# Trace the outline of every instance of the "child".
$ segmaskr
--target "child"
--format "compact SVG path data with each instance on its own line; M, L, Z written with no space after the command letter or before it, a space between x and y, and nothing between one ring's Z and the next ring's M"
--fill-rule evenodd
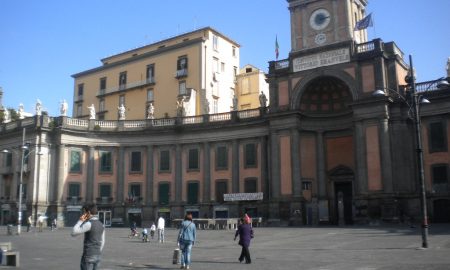
M153 222L150 228L150 234L152 239L154 239L154 236L156 229L155 223Z
M143 228L142 235L142 240L143 242L147 242L149 241L148 236L148 232L146 228Z

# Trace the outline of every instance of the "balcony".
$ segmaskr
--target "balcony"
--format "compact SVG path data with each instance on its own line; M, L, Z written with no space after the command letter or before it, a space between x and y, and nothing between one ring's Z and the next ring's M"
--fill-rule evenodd
M186 69L179 69L181 70L177 70L175 74L176 79L177 78L180 78L188 76L188 70Z
M129 83L125 84L121 84L121 85L105 89L99 89L97 96L97 97L101 97L107 95L122 91L124 91L136 88L143 87L150 85L155 84L155 77L151 77L144 80Z
M77 205L81 204L82 198L83 197L75 196L68 196L66 202L67 200L67 205Z
M98 197L96 198L97 204L101 205L110 204L112 203L113 199L112 197Z

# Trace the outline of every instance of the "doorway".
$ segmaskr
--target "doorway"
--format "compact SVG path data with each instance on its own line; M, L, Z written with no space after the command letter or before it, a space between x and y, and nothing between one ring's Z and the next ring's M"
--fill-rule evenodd
M103 223L105 227L110 227L111 225L111 219L112 215L110 210L102 210L98 211L99 220Z
M342 195L343 210L344 220L345 225L349 225L353 224L353 214L352 205L353 197L352 182L348 181L344 182L335 182L334 187L335 205L336 221L335 219L336 224L338 224L341 217L339 215L339 199Z

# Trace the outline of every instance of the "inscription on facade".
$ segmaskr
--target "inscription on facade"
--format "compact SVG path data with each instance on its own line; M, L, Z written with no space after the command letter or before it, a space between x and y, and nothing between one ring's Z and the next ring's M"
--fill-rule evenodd
M261 192L259 193L236 193L224 194L224 201L245 201L258 200L262 200L263 198L263 193Z
M350 52L348 48L339 49L328 51L306 56L293 59L293 71L295 72L312 69L317 67L328 66L348 62L350 61Z

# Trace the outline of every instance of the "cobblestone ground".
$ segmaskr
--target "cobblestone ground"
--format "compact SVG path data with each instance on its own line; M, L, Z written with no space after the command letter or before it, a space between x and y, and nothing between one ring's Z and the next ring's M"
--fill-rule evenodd
M337 270L436 269L450 269L450 224L440 224L430 226L429 249L421 250L421 232L419 227L411 228L404 226L351 227L255 228L255 237L250 248L253 264L239 264L240 247L233 240L235 230L199 230L197 242L193 249L191 269L234 269L271 269ZM20 235L7 235L5 227L0 227L0 242L12 242L13 248L20 252L20 269L46 270L51 269L79 269L79 263L82 247L82 236L74 238L70 236L71 228L63 228L52 232L48 229L43 232L24 232ZM128 239L129 228L107 228L105 249L100 269L179 269L179 265L172 265L172 253L176 245L177 229L166 229L166 242L161 244L152 239L149 243L142 243L139 238Z

